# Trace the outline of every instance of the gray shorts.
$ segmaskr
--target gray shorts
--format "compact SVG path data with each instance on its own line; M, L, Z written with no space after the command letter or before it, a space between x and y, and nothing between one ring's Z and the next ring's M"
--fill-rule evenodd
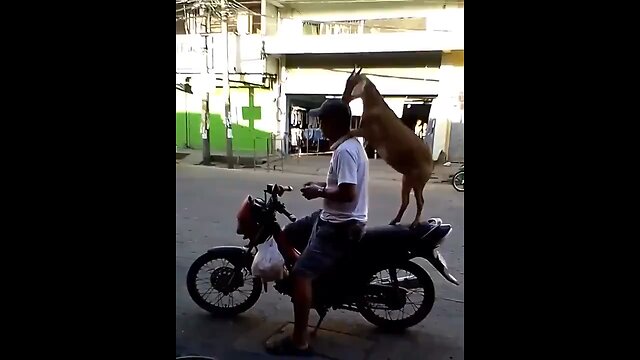
M343 256L353 249L364 234L365 224L356 220L352 220L341 223L333 223L320 220L321 209L309 215L286 226L284 230L287 240L299 249L304 249L293 269L293 274L314 279L332 269Z

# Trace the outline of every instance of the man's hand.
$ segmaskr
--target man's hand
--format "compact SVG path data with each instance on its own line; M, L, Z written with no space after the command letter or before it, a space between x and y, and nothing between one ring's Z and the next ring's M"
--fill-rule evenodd
M313 183L309 185L304 185L306 186L300 189L300 190L302 194L307 200L311 200L316 198L321 197L324 191L324 187L322 187L314 183Z
M316 185L321 187L325 187L326 185L326 183L324 182L317 182L311 181L306 183L302 186L307 187L312 185Z

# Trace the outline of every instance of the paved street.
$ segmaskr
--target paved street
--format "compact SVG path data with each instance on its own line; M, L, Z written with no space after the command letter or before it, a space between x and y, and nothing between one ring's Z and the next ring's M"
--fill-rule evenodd
M181 164L176 166L176 352L183 354L198 354L216 357L220 360L237 359L271 359L262 349L262 343L281 328L291 329L287 324L293 319L292 306L289 298L279 294L270 286L253 308L235 319L220 320L213 318L196 306L188 296L185 283L186 273L192 261L211 247L219 245L245 245L244 241L235 234L235 212L246 194L260 195L266 183L275 183L294 186L295 191L284 196L283 200L291 212L300 218L321 206L320 200L306 201L297 191L304 182L312 180L325 180L321 177L256 170L230 170ZM457 287L445 281L428 263L419 262L433 277L437 297L433 310L424 321L403 334L397 335L383 334L357 314L344 311L331 311L325 320L313 347L328 359L397 359L464 360L464 193L457 193L449 184L428 184L425 193L425 207L423 218L436 216L453 225L453 232L442 247L442 252L454 276L461 280L461 285ZM370 185L370 226L387 223L396 214L400 199L400 182L388 180L371 180ZM410 222L415 213L415 201L413 197L404 218L405 223ZM310 324L315 324L318 316L312 311ZM282 225L288 220L281 216Z

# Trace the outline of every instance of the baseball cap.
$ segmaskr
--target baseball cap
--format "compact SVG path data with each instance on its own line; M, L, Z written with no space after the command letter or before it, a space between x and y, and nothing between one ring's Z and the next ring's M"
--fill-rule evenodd
M319 108L314 109L310 110L310 114L317 115L320 119L328 117L331 117L339 119L343 118L349 120L351 119L351 111L349 106L340 99L326 99Z

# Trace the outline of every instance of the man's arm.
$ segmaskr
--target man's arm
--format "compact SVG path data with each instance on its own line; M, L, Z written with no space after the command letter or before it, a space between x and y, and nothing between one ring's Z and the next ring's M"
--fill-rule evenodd
M325 190L321 193L320 197L326 198L326 199L338 202L351 202L355 200L357 195L356 190L356 185L348 183L342 183L335 187L325 187Z

